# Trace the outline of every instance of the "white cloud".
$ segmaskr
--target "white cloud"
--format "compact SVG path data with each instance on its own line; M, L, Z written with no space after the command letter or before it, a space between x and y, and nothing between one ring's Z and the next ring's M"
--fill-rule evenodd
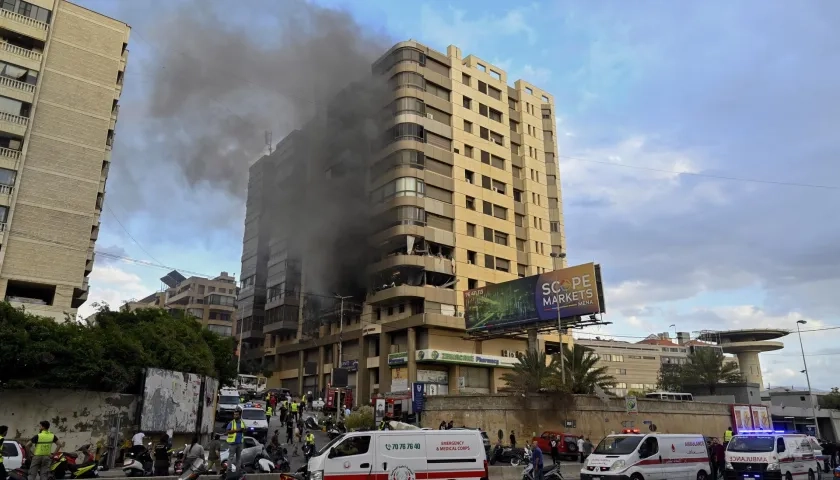
M97 310L93 305L97 303L107 303L112 309L116 309L126 301L132 299L138 299L150 294L155 290L145 285L139 276L122 268L121 263L99 266L95 266L89 277L90 285L90 292L88 301L79 309L79 315L86 318Z
M442 47L450 45L456 45L462 48L465 55L471 53L467 50L479 47L488 39L497 39L501 37L525 37L528 44L533 45L537 40L537 34L528 17L537 14L534 6L521 7L510 10L500 15L495 12L480 13L477 15L458 8L450 7L443 11L424 4L420 10L420 30L423 39Z

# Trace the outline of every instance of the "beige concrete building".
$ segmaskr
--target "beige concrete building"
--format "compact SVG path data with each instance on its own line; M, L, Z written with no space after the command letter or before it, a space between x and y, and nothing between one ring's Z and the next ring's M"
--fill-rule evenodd
M236 302L238 291L234 277L225 272L214 278L208 278L193 276L186 279L175 270L161 280L169 287L162 292L156 292L140 300L126 302L122 307L130 311L142 308L160 308L170 311L181 310L206 326L209 330L224 336L231 336L236 314Z
M3 0L0 4L0 184L0 289L4 299L31 312L64 320L66 313L74 316L77 308L87 300L89 286L87 277L93 268L94 248L98 233L128 51L129 25L63 0Z
M379 259L367 268L372 287L363 304L345 303L341 361L338 356L340 305L338 301L323 314L333 320L313 339L302 334L299 306L303 304L306 282L282 242L270 239L260 221L266 198L283 187L264 185L263 164L295 157L294 133L278 145L276 152L252 165L244 242L240 312L246 355L261 355L275 370L268 386L282 386L297 392L322 390L330 381L332 369L341 365L351 370L349 382L359 402L366 402L372 394L407 392L412 382L425 382L427 394L496 392L502 385L499 377L516 363L516 353L527 349L525 336L478 341L465 339L462 291L565 267L565 239L556 140L554 99L551 94L524 80L511 81L502 68L451 45L444 54L413 41L397 43L373 65L373 74L385 76L394 88L388 143L370 163L371 216L383 223L370 242L378 247ZM540 346L550 352L560 348L557 333L540 337ZM423 278L421 283L390 279Z

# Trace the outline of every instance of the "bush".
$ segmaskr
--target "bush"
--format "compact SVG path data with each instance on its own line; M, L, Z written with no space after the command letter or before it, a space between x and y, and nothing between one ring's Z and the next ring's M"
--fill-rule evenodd
M345 422L348 431L355 431L372 430L376 428L374 409L369 406L361 406L357 410L352 412L347 418Z

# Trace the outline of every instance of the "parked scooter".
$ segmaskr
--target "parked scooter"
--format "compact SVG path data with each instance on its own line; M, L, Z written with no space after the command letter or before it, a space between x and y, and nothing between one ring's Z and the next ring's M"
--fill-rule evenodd
M308 430L321 430L321 426L319 424L317 420L314 416L309 416L304 420L304 424Z
M530 460L530 450L527 449L504 447L500 445L496 445L489 461L490 465L501 464L509 464L513 466L517 466Z
M52 461L50 468L50 477L57 479L62 479L69 475L70 479L84 479L98 477L97 463L88 455L83 454L78 457L61 452L57 452L51 455Z
M134 477L151 476L153 472L153 462L149 448L144 447L141 452L127 451L125 454L125 458L122 469L126 477ZM147 446L151 447L152 443L150 441Z

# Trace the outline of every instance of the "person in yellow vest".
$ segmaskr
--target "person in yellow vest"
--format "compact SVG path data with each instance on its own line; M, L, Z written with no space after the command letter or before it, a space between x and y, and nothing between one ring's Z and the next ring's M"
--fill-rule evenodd
M48 421L44 420L39 423L39 433L35 436L31 438L27 445L28 450L31 446L33 456L31 462L29 472L29 480L47 480L50 469L53 443L58 447L56 451L60 451L63 445L54 434L49 431L50 425Z
M267 393L265 397L265 401L268 402L269 402L271 397L271 393Z
M280 411L280 421L285 424L287 415L288 409L288 403L286 400L282 400L279 405Z
M266 419L269 424L270 424L271 418L273 415L273 410L271 406L269 404L266 408Z
M290 413L293 419L298 419L299 413L299 407L298 403L293 400L290 404Z
M226 426L227 442L229 446L229 454L228 463L236 465L236 472L240 471L242 457L243 441L244 433L246 428L245 424L241 419L241 409L237 408L234 412L233 420ZM233 460L235 455L236 461Z
M2 446L6 435L8 431L8 427L5 425L0 425L0 478L4 479L7 477L7 473L4 464L3 454L3 450Z
M725 431L724 436L724 447L726 447L731 440L734 434L732 427L731 426Z

